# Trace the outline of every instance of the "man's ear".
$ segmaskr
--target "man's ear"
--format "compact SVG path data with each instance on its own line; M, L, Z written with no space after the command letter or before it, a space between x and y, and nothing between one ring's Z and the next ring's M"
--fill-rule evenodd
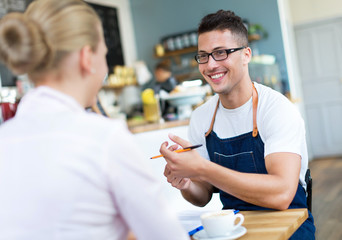
M243 56L245 65L246 64L248 64L251 60L252 55L252 51L250 47L246 47L248 48L243 49L244 53Z
M80 66L82 74L89 74L93 73L94 70L92 66L93 66L92 55L93 57L93 52L90 46L89 45L85 45L80 51Z

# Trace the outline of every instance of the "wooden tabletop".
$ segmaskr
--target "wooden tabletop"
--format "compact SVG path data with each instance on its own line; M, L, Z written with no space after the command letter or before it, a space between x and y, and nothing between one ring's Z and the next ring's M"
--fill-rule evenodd
M242 225L247 228L247 233L238 240L288 240L292 235L301 225L308 217L308 212L306 208L301 208L299 209L290 209L282 211L240 211L244 216L245 219ZM131 232L126 240L137 240Z
M132 121L127 121L128 126L130 131L133 133L140 133L144 132L157 130L175 127L183 126L187 126L189 123L189 119L185 119L183 120L167 121L160 123L150 123L144 122L137 124Z
M247 228L247 233L238 240L261 240L259 239L268 240L286 240L292 236L292 235L301 225L308 217L308 212L306 208L299 209L290 209L282 211L241 211L245 218L243 226Z

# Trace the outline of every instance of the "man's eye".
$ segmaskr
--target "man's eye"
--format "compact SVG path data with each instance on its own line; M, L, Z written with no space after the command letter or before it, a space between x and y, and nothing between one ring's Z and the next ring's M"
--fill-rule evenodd
M215 51L214 54L217 56L221 56L226 54L227 53L223 50L217 50L219 51Z
M198 57L200 59L206 59L208 55L209 54L199 54Z

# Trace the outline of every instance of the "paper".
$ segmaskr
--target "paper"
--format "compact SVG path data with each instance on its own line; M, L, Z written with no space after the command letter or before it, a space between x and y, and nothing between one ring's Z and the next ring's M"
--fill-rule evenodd
M207 210L186 210L178 213L178 218L180 221L185 230L188 232L202 225L201 223L200 216L205 213L209 211Z

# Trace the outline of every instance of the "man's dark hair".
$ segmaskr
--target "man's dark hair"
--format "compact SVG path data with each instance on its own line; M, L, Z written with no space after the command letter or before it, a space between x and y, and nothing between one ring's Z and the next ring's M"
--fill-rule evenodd
M228 11L220 10L215 13L209 14L202 18L198 28L198 35L211 31L218 30L223 31L228 29L242 46L248 46L248 33L246 28L241 18L232 11L228 10Z
M171 72L171 64L167 61L162 61L158 63L155 65L155 70L159 69L163 69L165 71Z

